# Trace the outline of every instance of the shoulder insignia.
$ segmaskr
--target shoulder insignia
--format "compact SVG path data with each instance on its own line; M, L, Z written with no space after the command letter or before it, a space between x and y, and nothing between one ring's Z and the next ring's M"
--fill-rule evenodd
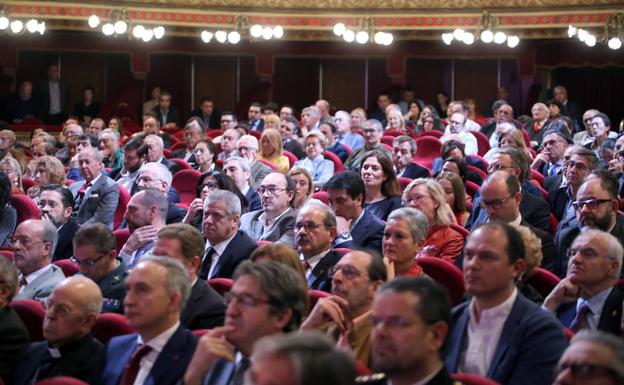
M382 380L386 377L384 373L375 373L373 374L361 376L356 377L355 382L358 383L367 383L374 382Z

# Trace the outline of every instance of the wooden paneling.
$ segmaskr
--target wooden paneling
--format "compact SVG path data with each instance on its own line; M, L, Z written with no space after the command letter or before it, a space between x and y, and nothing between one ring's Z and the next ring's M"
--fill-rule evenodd
M468 60L459 59L455 61L455 99L461 99L472 98L476 100L477 111L488 102L492 98L488 96L493 92L495 93L497 88L498 61L496 59Z
M360 107L364 105L365 79L365 69L366 59L352 58L348 59L323 59L322 63L323 83L322 98L328 100L334 109L341 110L345 110L349 111L356 107Z
M93 54L73 52L65 52L61 54L61 66L62 78L69 82L70 106L70 115L74 114L74 105L82 101L83 95L83 88L86 86L91 86L95 88L95 100L99 101L106 97L106 61L103 54Z
M172 95L172 105L180 111L181 119L184 120L188 116L192 106L190 93L191 77L191 55L165 54L154 54L150 56L150 70L147 82L147 90L150 90L157 85L168 92Z
M435 104L437 94L444 89L445 78L448 73L448 67L451 60L445 59L408 58L406 61L406 72L405 77L406 83L411 85L416 89L415 96L422 100L427 104ZM446 93L451 90L445 90Z
M194 86L195 100L192 106L198 106L202 97L209 97L213 98L218 109L222 111L234 109L236 100L236 57L230 56L219 57L195 56L195 82Z
M307 58L275 58L273 82L273 101L281 105L286 104L293 105L299 112L304 107L311 105L318 99L319 93L319 59Z
M367 109L372 110L376 108L376 102L377 98L380 93L386 93L390 92L392 95L392 83L388 75L387 62L387 58L368 58L368 82L369 86L367 95L368 103Z

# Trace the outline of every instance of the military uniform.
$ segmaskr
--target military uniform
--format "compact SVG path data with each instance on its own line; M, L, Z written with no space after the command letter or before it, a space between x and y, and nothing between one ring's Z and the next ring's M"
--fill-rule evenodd
M360 376L355 379L356 384L377 385L386 385L390 384L390 380L382 373L376 373L370 375ZM462 385L461 381L456 381L451 378L445 367L443 367L437 374L428 381L425 385Z
M98 285L102 293L103 299L102 313L110 312L123 314L123 302L126 293L125 286L125 281L128 275L128 267L124 261L120 258L117 258L119 265L104 278Z

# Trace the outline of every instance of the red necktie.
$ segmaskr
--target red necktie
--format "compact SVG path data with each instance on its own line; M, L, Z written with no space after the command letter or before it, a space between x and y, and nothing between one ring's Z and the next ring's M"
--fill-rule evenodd
M540 129L541 128L540 123L536 121L533 126L533 128L534 132L538 132Z
M90 186L91 188L91 182L87 183L86 182L83 186L82 185L78 191L77 197L75 204L75 210L79 210L82 201L83 201L86 191Z
M119 385L133 385L136 379L140 366L141 359L153 349L149 345L144 345L136 349L125 368Z

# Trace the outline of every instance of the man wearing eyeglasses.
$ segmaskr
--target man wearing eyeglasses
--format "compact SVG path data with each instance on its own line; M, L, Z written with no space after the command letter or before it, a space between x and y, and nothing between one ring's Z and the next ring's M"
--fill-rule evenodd
M354 359L371 368L371 309L377 288L387 280L386 268L381 257L364 251L353 251L346 254L330 269L329 274L332 280L331 296L319 299L302 326L300 330L322 330L334 338L339 346L350 349L353 353Z
M73 209L73 197L70 190L59 185L47 185L42 187L40 195L37 203L40 211L41 218L49 221L57 228L58 240L53 257L53 261L70 258L73 254L72 238L80 226L72 217Z
M465 146L465 155L476 155L478 152L477 138L465 129L465 124L467 117L462 113L453 113L449 119L449 126L448 130L440 140L444 142L456 136Z
M261 199L262 209L243 214L240 220L240 229L244 232L251 238L257 241L262 240L284 243L294 248L295 246L293 226L295 222L296 213L292 207L292 202L294 198L295 185L292 179L289 175L278 172L273 172L265 177L261 184L256 190Z
M584 112L582 116L582 122L585 129L582 131L575 134L573 138L575 144L583 146L593 141L593 134L590 127L592 119L595 115L600 112L596 109L589 109Z
M417 146L415 140L405 135L394 138L392 146L393 148L393 154L392 161L397 177L403 177L412 179L421 178L427 178L431 175L428 169L414 162L413 159L416 154Z
M351 154L344 165L345 170L353 171L359 173L360 171L360 166L365 154L373 150L378 150L384 153L390 159L392 159L392 153L381 142L381 136L383 135L384 127L378 119L370 119L362 123L362 130L364 138L364 146L358 148L354 148Z
M571 343L562 356L556 369L556 378L552 385L599 385L616 385L624 382L624 342L616 337L600 331L582 331L572 338Z
M97 380L97 369L105 349L101 343L89 335L95 323L102 303L102 296L96 284L88 278L76 276L67 278L57 285L44 305L45 311L42 330L45 341L32 343L26 354L19 361L16 367L13 385L29 385L47 378L62 376L67 376L90 382Z
M46 220L26 220L18 225L10 241L10 245L14 251L14 263L19 272L19 289L15 299L28 299L45 300L50 294L55 286L65 278L61 269L50 263L57 240L57 231L53 224Z
M237 143L237 149L239 156L240 156L248 160L251 168L251 174L250 183L252 188L257 188L265 177L273 171L269 166L256 160L259 147L258 139L251 135L242 135Z
M161 192L167 198L168 206L166 220L166 224L181 222L186 214L186 210L174 204L179 201L179 195L171 185L173 176L168 168L163 164L155 162L149 162L142 165L138 172L137 183L137 191L148 189L155 189Z
M102 312L123 313L123 300L126 294L125 281L128 275L128 266L117 254L115 237L111 230L101 224L92 224L80 228L73 238L74 255L71 260L80 266L80 273L93 281L98 285L103 297Z
M251 365L249 358L253 351L254 345L261 337L296 331L300 325L305 307L306 288L297 272L293 269L274 261L253 262L245 261L235 270L233 287L225 296L227 307L224 326L213 329L199 340L196 350L184 376L183 383L187 385L242 385L245 373Z
M553 176L561 173L563 169L563 159L565 150L572 144L572 137L567 133L560 129L550 129L550 128L543 133L542 150L539 154L536 155L531 165L531 168L536 170L546 177Z
M563 325L569 328L574 332L585 329L594 330L600 330L620 336L622 332L622 304L624 300L624 291L617 286L621 271L624 250L619 240L612 235L600 230L591 229L581 233L574 241L568 252L568 269L566 277L560 281L544 301L543 307L556 314Z

